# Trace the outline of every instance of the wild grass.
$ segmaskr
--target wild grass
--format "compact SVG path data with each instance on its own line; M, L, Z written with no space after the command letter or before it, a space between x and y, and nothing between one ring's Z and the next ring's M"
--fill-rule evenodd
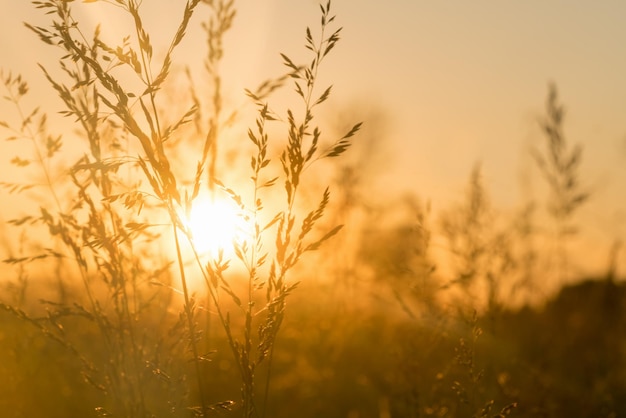
M127 0L104 2L128 15L134 24L118 46L101 37L100 25L90 36L73 14L74 7L89 7L61 0L32 2L49 18L48 26L26 25L46 44L61 51L61 57L54 67L39 65L46 78L61 99L69 130L57 136L49 133L46 113L38 108L25 110L22 103L30 90L22 77L2 73L8 100L16 106L19 121L1 125L13 132L9 140L30 142L34 157L14 157L12 164L40 172L42 184L2 183L10 192L21 194L44 185L53 203L40 206L37 213L10 221L14 226L45 227L54 245L44 247L36 254L9 258L7 262L18 266L50 258L68 261L84 283L82 295L45 302L45 316L37 317L6 304L3 308L28 322L73 353L82 365L84 379L107 395L107 403L94 409L101 416L145 417L168 410L178 415L187 409L202 417L233 407L233 400L210 401L208 363L211 359L209 335L202 331L200 312L214 312L225 335L239 373L242 396L236 407L244 417L263 416L270 391L272 355L285 313L287 300L298 284L288 276L306 252L313 251L339 231L340 225L320 233L316 224L324 215L331 196L327 187L317 206L303 213L296 203L304 177L317 160L341 156L361 124L357 124L336 141L328 142L314 122L315 110L330 97L330 86L321 90L316 81L323 62L339 40L340 28L335 30L330 2L321 5L321 27L318 35L306 28L305 46L311 55L302 66L282 53L288 77L303 106L299 117L290 108L284 118L273 112L267 100L271 93L285 84L287 77L281 76L246 92L258 108L258 119L247 135L254 148L250 164L235 168L241 171L250 170L251 185L238 188L223 183L217 170L218 146L224 124L219 63L223 55L223 37L235 21L234 1L189 1L182 5L182 18L162 60L156 60L149 30L144 23L141 1ZM187 218L203 187L213 194L223 193L238 205L239 215L249 227L246 235L233 241L235 259L225 259L222 252L207 261L198 251ZM183 41L193 18L201 10L209 16L203 26L208 40L204 68L213 88L208 109L203 109L199 91L192 90L190 104L182 114L173 115L170 100L162 94L171 72L175 52ZM191 181L177 170L170 144L191 133L185 126L192 123L195 129L197 166ZM92 352L71 333L76 320L94 324L99 350ZM276 122L286 129L287 141L278 161L272 158L281 143L270 139L265 125ZM189 276L201 274L209 297L207 305L190 289ZM265 206L266 191L283 184L285 195L282 206L272 202L273 214ZM70 142L79 158L57 171L53 166ZM175 256L151 256L158 243L171 239ZM231 273L233 263L239 261L246 273L245 286L235 286L238 273ZM267 363L259 405L259 368ZM192 250L194 262L190 267L185 259L183 244ZM80 130L80 141L69 134L72 127ZM170 316L170 309L182 309L179 318ZM182 297L182 306L176 303L178 288Z
M588 199L590 194L580 183L580 170L582 158L582 147L578 144L570 145L566 139L564 132L563 123L565 112L564 106L559 103L557 87L553 83L549 85L549 92L546 104L546 116L539 121L546 140L546 146L544 152L534 149L533 156L549 188L550 193L547 204L547 209L554 222L554 234L558 263L558 275L561 282L568 273L568 263L567 244L568 237L576 235L577 229L573 222L574 215Z
M374 152L368 142L361 158L340 166L335 158L344 155L362 124L344 124L338 134L330 133L319 115L332 96L332 87L318 84L326 61L341 38L330 3L320 5L320 27L304 29L304 54L282 53L284 73L242 92L254 113L249 121L241 108L230 108L220 68L227 51L226 35L237 27L236 2L224 0L181 2L180 20L161 55L142 13L152 4L128 0L100 1L129 19L120 41L105 39L105 27L88 28L75 18L77 9L90 4L55 0L32 2L49 23L28 26L47 46L59 53L59 61L41 64L41 72L62 104L62 134L54 133L53 109L39 108L26 80L8 70L1 73L3 94L16 112L0 124L17 153L12 163L24 176L1 184L16 202L31 198L33 211L10 220L6 226L20 235L6 261L16 278L6 285L0 305L0 357L10 361L0 362L0 408L15 416L107 416L130 417L177 416L313 417L534 416L614 416L624 412L622 333L624 289L610 280L606 288L584 287L585 299L569 288L542 310L511 307L553 271L541 271L539 260L549 255L535 244L541 232L534 205L524 206L514 217L506 217L491 200L484 171L477 163L457 204L435 215L430 204L411 198L385 205L365 200L373 195L363 175ZM550 191L549 206L560 246L571 240L575 213L588 196L579 184L582 149L570 146L563 136L563 112L554 87L549 88L546 117L540 122L548 147L533 154ZM188 218L203 197L230 199L242 224L230 251L203 252ZM201 65L209 88L203 91L192 63L179 74L178 54L199 16L206 40L206 54ZM327 169L338 169L332 189L319 179L333 179ZM337 240L343 221L350 222L352 230ZM277 94L292 94L288 107ZM450 263L436 256L444 249ZM400 207L410 215L394 217ZM602 336L600 322L612 332ZM233 126L249 126L240 134ZM337 209L336 196L344 198Z

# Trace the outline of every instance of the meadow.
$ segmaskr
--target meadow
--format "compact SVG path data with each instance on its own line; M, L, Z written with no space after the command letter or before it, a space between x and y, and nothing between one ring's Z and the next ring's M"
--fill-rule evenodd
M545 282L562 283L571 270L569 244L577 239L578 211L594 195L579 175L584 150L564 135L565 115L556 84L549 84L540 125L545 141L531 156L549 191L545 202L522 202L515 214L504 216L491 202L480 164L475 165L457 204L437 213L415 195L384 203L368 195L368 143L374 141L366 120L323 121L323 109L333 103L333 86L323 77L326 60L331 59L344 31L328 0L311 10L313 25L302 29L302 51L285 53L276 45L283 72L241 92L246 105L234 108L222 89L221 65L226 34L237 29L235 0L189 0L181 3L180 21L161 55L142 12L151 5L134 0L32 1L46 23L26 25L58 58L39 66L61 110L41 108L26 79L4 67L0 75L4 100L13 110L0 116L2 137L16 146L11 169L0 172L0 187L20 214L5 223L0 308L0 410L5 417L380 417L616 417L626 415L626 380L625 287L616 274L620 248L616 242L603 277L585 277L548 293ZM116 10L125 29L88 24L74 17L91 3ZM202 28L207 44L200 63L179 63L178 51L196 23ZM445 251L433 244L435 236L445 242Z

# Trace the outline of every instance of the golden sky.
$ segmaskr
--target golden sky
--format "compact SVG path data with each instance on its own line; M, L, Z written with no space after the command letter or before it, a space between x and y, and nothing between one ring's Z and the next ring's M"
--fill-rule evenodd
M386 122L381 138L388 159L380 185L396 194L406 190L432 202L435 211L460 198L473 164L481 161L486 185L498 207L507 208L518 205L529 193L538 199L544 198L541 182L528 155L529 147L543 145L536 119L542 115L549 81L555 81L567 110L564 130L569 141L584 144L582 179L594 195L582 212L585 250L597 260L604 260L614 239L626 239L626 38L626 2L614 0L591 2L578 0L532 1L493 1L335 0L333 4L339 26L343 26L342 39L326 66L326 81L334 83L334 106L344 112L354 107L355 119L367 114L369 109L383 114ZM309 0L245 0L236 2L239 12L225 61L225 80L236 103L243 87L250 87L282 70L279 51L298 56L303 49L305 27L317 28L319 17L317 2ZM0 0L3 12L0 16L0 68L26 75L43 98L53 97L36 71L35 62L44 62L55 55L22 26L21 21L42 21L29 1ZM145 9L156 3L149 20L165 40L171 36L181 9L178 1L144 0ZM117 25L96 3L84 5L85 19ZM192 37L185 50L193 59L203 41ZM521 187L521 179L531 173L530 191ZM11 154L6 144L0 144L2 156ZM1 160L1 177L8 162ZM626 267L626 258L622 252L622 272Z

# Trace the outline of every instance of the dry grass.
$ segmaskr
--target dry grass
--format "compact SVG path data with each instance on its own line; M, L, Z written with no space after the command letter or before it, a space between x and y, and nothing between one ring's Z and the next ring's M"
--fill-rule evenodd
M1 183L17 202L31 197L35 211L8 221L8 227L21 232L18 248L5 261L17 273L0 304L0 357L12 360L0 364L0 375L6 376L0 407L14 416L198 416L291 417L566 416L582 411L595 417L623 413L623 338L617 330L623 325L623 288L609 280L591 293L603 303L586 306L572 289L546 305L545 311L510 311L509 301L552 272L539 270L538 258L547 256L533 245L539 231L531 204L510 220L492 205L479 165L470 174L466 195L433 222L430 205L411 200L380 207L366 206L353 197L371 194L368 184L359 183L363 163L336 165L362 124L351 124L338 136L321 132L320 110L332 96L331 87L318 85L325 61L341 38L329 2L321 5L320 27L304 31L304 55L280 54L285 73L241 94L254 111L252 120L241 120L242 110L228 108L219 67L226 51L224 38L237 22L234 0L182 1L179 23L160 60L141 12L151 5L134 0L100 1L128 17L129 26L119 45L103 37L104 30L89 33L73 12L90 4L55 0L32 2L48 19L47 26L28 26L47 45L59 53L59 60L41 65L42 73L62 103L65 125L61 134L53 133L45 110L32 105L33 97L24 78L6 71L1 74L3 94L16 110L13 119L0 121L8 140L30 147L11 160L27 180ZM576 211L587 198L578 181L582 149L569 147L562 133L563 111L553 86L548 95L547 117L540 123L548 141L546 151L533 155L551 191L549 208L562 249L570 238ZM229 251L202 253L188 217L204 195L231 200L244 227ZM193 71L175 72L178 51L199 14L206 37L206 54L202 63L210 91L202 91ZM350 230L350 254L341 240L333 239L354 210L364 223ZM393 205L407 209L411 216L392 225L384 224ZM331 187L319 183L329 166L346 175ZM579 361L571 348L584 345L586 370L571 371L569 365ZM580 312L586 312L611 329L608 337ZM442 248L451 259L449 274L434 253ZM332 212L337 188L344 196L343 213ZM594 359L596 342L610 357L610 363ZM293 95L292 107L284 109L277 93ZM182 78L187 82L184 94L174 95ZM236 141L237 155L228 154L228 141ZM238 135L232 128L240 123L250 127ZM594 380L593 391L581 376ZM576 333L559 335L570 326Z
M29 112L22 107L29 87L22 77L2 74L8 98L18 109L18 123L1 122L3 127L13 131L12 140L31 142L33 157L15 157L14 165L39 172L54 204L40 207L37 213L9 222L27 228L45 227L51 243L33 255L14 257L6 261L19 266L36 261L58 259L65 271L76 271L83 284L82 293L69 296L60 291L57 300L45 302L45 316L37 317L8 305L4 307L71 351L82 364L82 373L87 382L107 395L107 402L95 409L102 416L146 417L160 411L192 411L198 416L209 416L216 411L234 408L232 400L211 401L208 367L213 345L210 327L213 313L225 335L238 369L241 385L241 401L236 407L244 417L263 416L270 390L271 358L286 309L286 301L297 284L288 277L305 252L313 251L339 231L340 225L320 233L316 225L325 213L331 195L327 187L316 207L303 213L296 204L302 181L316 160L340 156L350 145L350 138L361 128L359 123L338 140L327 144L314 119L315 110L330 97L330 87L318 92L317 75L325 58L339 40L340 28L328 34L336 18L330 12L330 2L321 6L321 29L317 38L307 27L305 45L311 55L307 65L297 65L283 53L287 74L246 92L258 107L256 126L247 132L254 149L250 162L235 169L250 172L251 183L238 189L222 183L217 165L222 128L230 123L237 112L223 109L219 63L224 54L223 37L232 26L236 15L234 1L189 1L183 5L182 18L161 62L156 61L149 31L144 25L141 2L126 0L105 2L127 14L133 23L120 45L111 45L101 35L99 26L91 36L73 16L74 8L87 6L57 0L32 3L50 18L48 27L26 24L46 44L61 51L60 60L51 67L43 64L40 69L63 102L68 131L58 136L48 133L46 112L37 108ZM238 205L239 215L252 231L233 242L235 258L226 260L221 253L208 261L197 249L186 219L203 189L214 195L224 193ZM192 88L187 110L175 116L164 88L170 77L175 52L184 40L193 16L201 12L209 17L203 25L208 41L204 69L213 89L208 108L203 108L200 92ZM301 121L290 108L284 118L273 112L267 100L290 79L302 104ZM205 140L196 145L197 167L191 179L178 166L174 145L191 133ZM72 129L80 130L80 157L69 166L53 170L57 157L66 149ZM73 327L82 321L92 324L98 351L76 340ZM267 123L277 123L286 129L289 140L279 159L273 160L281 141L271 140L266 130ZM202 275L208 299L194 293L189 284L190 275ZM2 183L11 193L24 194L42 184ZM175 257L151 255L168 240L175 249ZM266 209L266 201L282 183L286 196ZM234 286L238 274L231 265L239 262L246 273L245 286ZM266 363L262 404L257 399L260 366ZM186 262L184 248L191 248L193 263ZM178 303L177 293L182 294L182 304ZM169 312L180 309L180 317Z

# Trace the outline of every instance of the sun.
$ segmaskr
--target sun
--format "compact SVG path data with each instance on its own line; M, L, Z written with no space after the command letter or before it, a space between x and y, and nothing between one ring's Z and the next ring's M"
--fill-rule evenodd
M239 209L232 201L221 199L200 198L194 201L189 217L188 223L195 249L201 254L208 254L215 257L222 251L226 253L232 252L234 241L241 237L243 230L243 226L244 222L239 213Z

